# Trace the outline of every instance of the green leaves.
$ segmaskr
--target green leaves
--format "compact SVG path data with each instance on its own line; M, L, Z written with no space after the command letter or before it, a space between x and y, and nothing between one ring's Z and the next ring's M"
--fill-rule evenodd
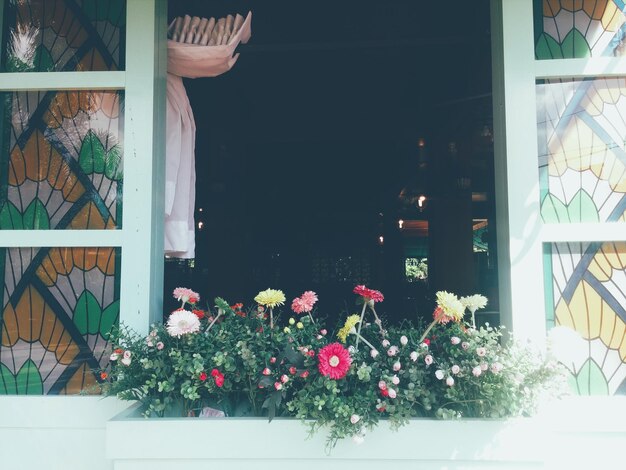
M29 359L23 365L15 376L11 372L4 364L0 364L0 395L14 394L21 395L39 395L43 394L43 383L39 372L34 362Z
M85 290L78 299L74 311L73 320L79 331L82 335L91 334L100 334L104 339L108 339L111 331L119 316L119 300L112 303L103 311L94 295L90 291Z
M7 201L0 211L0 229L5 230L46 230L51 228L48 213L43 203L36 197L22 214L12 202Z
M107 151L100 138L90 129L82 142L79 157L79 164L82 170L87 174L97 173L98 174L104 174L107 178L118 181L122 179L122 156L120 147L115 145Z

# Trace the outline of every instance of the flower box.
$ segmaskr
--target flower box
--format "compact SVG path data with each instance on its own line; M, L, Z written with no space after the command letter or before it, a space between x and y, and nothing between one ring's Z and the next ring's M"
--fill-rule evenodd
M325 434L322 430L309 439L307 429L299 420L277 418L270 423L261 418L142 418L138 404L134 405L107 422L106 431L106 455L115 470L162 470L208 469L259 470L291 467L304 469L321 468L325 470L373 469L388 468L401 469L551 468L621 468L623 464L623 449L626 444L626 397L578 397L562 401L534 417L502 420L470 419L452 420L415 419L397 432L391 432L384 421L368 435L360 446L348 439L339 441L330 454L325 452Z

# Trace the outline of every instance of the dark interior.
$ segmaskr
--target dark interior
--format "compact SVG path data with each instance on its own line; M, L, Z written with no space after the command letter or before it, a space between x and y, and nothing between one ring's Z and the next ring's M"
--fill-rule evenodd
M232 302L250 302L258 290L270 287L284 290L289 301L306 289L318 292L320 310L329 317L354 308L353 285L364 283L386 294L380 309L390 321L431 314L435 290L445 289L461 295L482 293L491 299L483 321L497 322L497 304L489 4L488 0L436 2L409 1L282 1L195 0L169 2L169 19L187 14L208 17L253 11L252 39L238 48L240 58L232 70L219 77L185 81L197 124L196 161L196 257L194 261L166 261L166 290L180 284L191 286L209 298L219 295ZM425 259L428 265L428 277L414 267Z

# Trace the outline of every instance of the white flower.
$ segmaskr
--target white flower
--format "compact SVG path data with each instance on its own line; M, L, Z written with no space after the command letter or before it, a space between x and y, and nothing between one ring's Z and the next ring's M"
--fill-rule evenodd
M414 362L416 362L418 358L418 353L415 351L414 351L410 353L410 359Z
M386 383L385 381L381 380L380 382L379 380L378 386L380 390L385 390L387 388Z
M370 353L372 358L376 358L379 354L379 353L376 349L372 349Z
M423 342L420 345L421 348L424 349L428 349L429 347L427 343Z
M393 399L395 399L397 395L397 393L394 389L390 388L388 390L388 396Z
M153 347L154 345L153 343L149 338L146 343L148 347Z
M501 363L497 362L496 362L491 365L491 372L495 374L498 374L503 369L503 365Z
M433 357L430 355L428 355L424 357L424 361L426 365L431 365L433 362Z
M356 352L356 348L354 346L350 345L348 348L349 353L352 355Z
M478 347L480 348L476 348L476 354L480 357L484 357L486 354L487 353L486 348L482 347Z
M352 414L350 418L351 423L353 424L357 424L359 422L360 418L360 416L356 414Z
M393 370L397 372L398 371L401 369L401 363L398 361L393 364Z
M131 360L130 357L124 357L121 361L121 363L127 366L129 366L131 364Z
M116 353L112 353L110 356L110 360L112 361L116 361L119 357L120 356Z
M456 375L457 374L460 372L460 367L457 365L453 365L451 368L451 372Z
M131 356L131 352L127 350L128 351L124 351L123 356L124 359L129 359Z
M404 346L408 344L408 339L405 335L401 336L400 341L401 345Z
M468 350L470 345L469 344L468 342L463 342L462 341L461 346L463 350Z
M447 385L450 386L450 387L454 385L454 379L451 377L447 377L446 382Z
M289 381L289 377L287 375L283 374L280 379L282 383L287 383Z
M400 379L396 376L398 375L394 375L391 380L394 385L398 385L400 383Z
M394 345L395 346L391 346L387 351L388 356L391 357L395 356L399 351L399 349L398 347Z
M164 343L159 341L156 346L158 350L162 350L164 347Z
M450 340L452 345L458 345L461 341L459 337L453 336Z
M200 328L200 321L196 315L189 311L185 310L175 310L170 316L167 322L167 330L171 337L180 337L187 334L198 332Z
M382 346L386 348L390 346L390 342L386 339L382 341Z
M438 380L442 380L444 376L444 374L442 370L437 370L436 372L435 370L435 375Z
M483 363L480 364L480 367L482 371L486 371L488 368L488 364L483 362Z
M482 370L480 366L475 366L472 370L472 374L476 377L478 377L482 374Z
M460 300L464 307L468 309L470 312L474 313L476 310L484 308L487 304L488 300L487 298L479 294L473 294L475 295L465 297L461 297Z

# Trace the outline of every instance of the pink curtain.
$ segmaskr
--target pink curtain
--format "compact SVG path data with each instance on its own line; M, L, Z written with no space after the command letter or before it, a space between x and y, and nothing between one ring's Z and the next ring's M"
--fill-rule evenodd
M233 55L235 49L239 43L246 43L251 35L251 25L252 15L250 11L239 30L229 39L228 44L216 46L206 46L182 43L168 40L168 69L166 97L167 101L166 144L165 228L165 255L181 258L193 258L195 254L195 223L194 218L195 196L195 139L196 129L193 113L181 78L215 77L231 69L237 60L238 54Z

